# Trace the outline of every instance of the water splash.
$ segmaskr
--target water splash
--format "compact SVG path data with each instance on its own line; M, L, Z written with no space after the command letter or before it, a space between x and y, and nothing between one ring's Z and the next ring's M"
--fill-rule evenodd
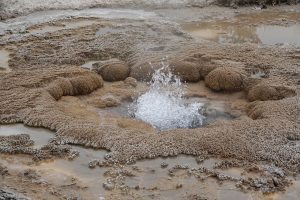
M167 70L168 66L162 62L163 67L155 71L152 77L152 81L150 83L150 87L149 91L138 97L138 99L133 103L132 108L134 117L150 124L161 131L178 128L193 128L197 127L202 126L204 117L201 113L201 111L203 104L198 102L196 103L186 103L184 97L185 90L186 86L181 82L180 78L174 75Z

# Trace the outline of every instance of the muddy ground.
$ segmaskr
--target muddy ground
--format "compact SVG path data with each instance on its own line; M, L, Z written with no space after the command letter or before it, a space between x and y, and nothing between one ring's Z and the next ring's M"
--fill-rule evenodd
M178 9L129 10L119 9L96 9L39 12L1 22L0 59L0 198L25 199L297 199L300 194L300 102L299 98L300 70L300 51L299 34L300 6L277 6L263 11L249 7L235 10L221 7L189 7ZM187 82L185 99L192 101L204 99L211 104L211 113L224 113L231 117L215 118L203 127L192 129L175 129L161 132L149 124L131 117L127 111L127 106L148 89L153 71L161 67L162 62L168 64L171 71ZM278 29L289 34L290 41L276 35ZM267 31L259 32L260 28Z

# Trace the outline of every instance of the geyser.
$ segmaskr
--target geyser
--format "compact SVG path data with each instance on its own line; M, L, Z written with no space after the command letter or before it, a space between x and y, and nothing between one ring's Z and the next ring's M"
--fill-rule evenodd
M130 106L132 114L135 118L146 122L150 124L161 131L178 128L193 128L197 127L202 126L204 117L201 113L204 104L199 102L193 103L186 103L184 98L185 88L185 84L181 82L179 78L171 73L166 69L169 67L162 63L163 67L155 71L152 77L150 84L150 89L145 93L138 97L136 101Z

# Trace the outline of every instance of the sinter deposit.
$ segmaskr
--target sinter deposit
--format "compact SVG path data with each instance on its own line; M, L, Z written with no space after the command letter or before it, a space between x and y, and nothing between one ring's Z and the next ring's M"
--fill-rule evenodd
M241 7L245 2L217 1L218 5L229 5L231 9L214 5L203 7L216 1L119 0L108 1L96 0L45 1L29 0L1 0L0 5L0 117L0 199L136 199L296 199L300 196L300 108L299 91L300 79L299 62L300 58L299 39L298 29L300 18L300 5L267 6L275 2L248 2L251 7ZM266 29L262 33L261 28L270 26L292 31L292 34L278 34ZM262 37L266 35L273 41L267 43Z

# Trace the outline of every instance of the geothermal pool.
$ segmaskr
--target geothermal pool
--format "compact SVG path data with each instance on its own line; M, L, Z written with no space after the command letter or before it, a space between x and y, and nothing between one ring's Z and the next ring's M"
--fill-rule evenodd
M149 83L149 89L145 92L142 93L130 103L124 103L115 108L109 108L105 110L127 117L140 120L150 124L159 131L163 131L180 128L197 128L202 127L219 120L230 120L235 118L230 112L226 107L225 102L211 99L191 97L186 97L187 89L188 85L180 80L180 78L170 72L166 72L167 66L165 66L155 71L153 75L152 79Z

